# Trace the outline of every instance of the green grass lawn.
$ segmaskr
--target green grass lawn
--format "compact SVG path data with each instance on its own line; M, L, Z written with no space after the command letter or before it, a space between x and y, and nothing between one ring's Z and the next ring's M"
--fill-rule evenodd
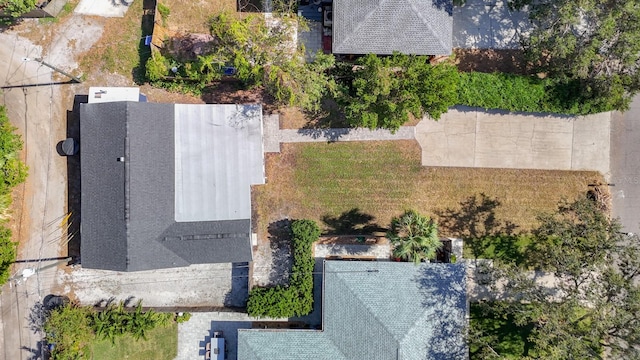
M172 322L169 326L155 328L147 334L147 342L144 339L136 340L129 335L116 338L115 345L108 340L98 341L93 344L92 349L92 360L112 360L116 359L121 360L125 359L132 360L173 360L177 355L177 324Z
M462 202L483 193L501 203L490 210L498 220L511 222L517 225L517 231L528 230L537 224L536 215L541 212L550 212L556 209L558 203L563 197L570 200L587 191L589 183L600 180L601 176L594 172L549 171L535 170L423 167L420 162L421 150L416 141L384 141L331 143L283 144L280 154L267 154L266 165L267 185L254 187L253 200L260 238L266 239L269 224L284 218L306 218L315 220L327 230L322 217L337 218L357 208L361 214L372 216L371 223L387 228L392 217L399 216L405 209L413 209L426 215L435 216L447 209L458 210ZM455 231L448 229L440 221L441 235L456 235Z
M527 249L531 242L531 237L522 235L520 236L514 235L512 236L493 236L482 239L479 243L475 244L471 242L466 243L463 249L464 257L468 259L478 258L483 259L498 259L509 262L514 260L516 264L521 264L527 260Z
M527 340L533 328L532 326L519 327L515 325L511 316L503 317L498 314L482 314L479 304L471 304L470 309L470 326L473 328L481 328L485 336L495 337L497 341L494 341L492 348L505 359L519 359L528 355L533 345ZM480 349L472 344L470 344L470 359L478 358Z

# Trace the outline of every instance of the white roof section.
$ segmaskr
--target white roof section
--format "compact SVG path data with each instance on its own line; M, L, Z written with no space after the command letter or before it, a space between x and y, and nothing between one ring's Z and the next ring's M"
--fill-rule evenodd
M90 87L89 89L88 104L95 103L112 102L121 101L131 101L138 102L140 98L140 91L138 87Z
M175 221L179 222L251 219L251 192L250 185L265 184L264 156L262 140L262 105L210 105L176 104L174 108L175 134Z

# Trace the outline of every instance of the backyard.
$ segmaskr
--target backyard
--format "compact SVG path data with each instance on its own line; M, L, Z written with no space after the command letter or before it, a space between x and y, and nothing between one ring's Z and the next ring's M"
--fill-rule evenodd
M515 224L518 230L528 230L535 226L537 213L555 210L559 200L563 198L571 199L586 192L589 184L602 180L596 172L545 171L541 170L450 168L430 168L420 166L420 146L414 141L296 144L283 144L279 154L266 154L267 185L254 188L254 208L260 239L267 239L268 224L284 218L306 218L318 221L325 231L331 231L337 221L357 222L349 225L386 228L393 217L410 208L431 216L465 215L460 213L461 203L486 195L490 199L497 200L489 210L499 220ZM459 229L441 227L441 235L454 235ZM345 215L360 214L355 220ZM329 227L323 219L333 224Z

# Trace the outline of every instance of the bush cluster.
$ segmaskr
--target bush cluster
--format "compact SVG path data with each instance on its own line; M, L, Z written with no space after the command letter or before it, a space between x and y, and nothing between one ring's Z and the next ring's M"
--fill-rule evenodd
M460 73L460 78L458 102L461 105L518 112L543 112L573 115L584 115L614 110L623 107L624 101L618 98L623 95L617 94L609 94L606 98L602 96L585 97L586 92L580 91L578 83L570 82L561 82L548 79L542 79L532 76L498 73L467 72L469 73Z
M9 268L16 258L16 243L12 241L12 231L1 224L9 218L9 208L11 204L13 188L26 180L27 174L27 166L20 160L19 153L22 149L23 143L20 135L15 133L15 128L10 123L3 106L0 106L0 286L9 280Z
M247 311L250 316L277 318L287 318L309 314L313 309L313 278L314 260L312 256L312 245L320 235L320 230L317 224L311 220L296 220L291 223L292 250L293 264L288 286L262 287L254 287L250 292L247 305Z

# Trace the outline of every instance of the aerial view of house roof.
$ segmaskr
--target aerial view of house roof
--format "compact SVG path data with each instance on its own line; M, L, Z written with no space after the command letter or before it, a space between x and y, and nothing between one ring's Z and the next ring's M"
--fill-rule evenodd
M467 324L467 307L465 269L464 264L425 263L420 265L410 263L388 262L326 261L324 268L323 301L323 319L322 330L272 330L250 329L238 331L238 359L325 359L329 360L380 359L462 359L468 357L468 350L465 340Z
M388 55L396 51L406 54L419 55L446 55L451 54L452 47L453 21L452 15L453 5L451 0L333 0L333 29L332 48L334 53L341 54L370 54Z
M81 262L83 267L122 271L132 271L187 266L191 264L241 262L251 261L251 185L264 183L264 158L262 144L262 110L260 105L193 105L126 102L82 104L80 112L81 192Z

